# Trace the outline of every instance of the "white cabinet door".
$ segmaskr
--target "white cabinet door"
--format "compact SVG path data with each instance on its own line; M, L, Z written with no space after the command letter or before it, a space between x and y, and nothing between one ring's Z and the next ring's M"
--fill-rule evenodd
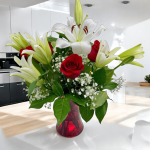
M0 52L11 52L11 47L6 47L5 45L9 43L11 43L11 41L9 37L10 32L11 34L10 27L10 11L8 6L0 6Z
M51 28L52 28L54 24L59 23L61 23L67 25L67 19L70 15L66 13L58 12L51 11ZM53 31L52 36L58 38L58 34L54 32Z
M35 38L35 33L37 30L39 34L42 35L45 33L50 31L51 30L50 21L50 16L51 12L47 10L44 10L36 8L32 8L32 33L34 36Z
M32 35L31 20L31 9L30 7L26 8L19 8L11 7L11 29L12 33L16 33L20 32L21 34L28 33ZM16 50L12 48L12 52L17 52Z

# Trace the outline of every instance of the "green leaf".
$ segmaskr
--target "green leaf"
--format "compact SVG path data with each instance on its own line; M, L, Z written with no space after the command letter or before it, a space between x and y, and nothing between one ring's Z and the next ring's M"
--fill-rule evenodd
M82 73L86 73L90 74L90 71L92 71L91 67L87 65L84 65L84 71L83 69Z
M106 114L108 106L108 102L106 101L103 105L95 109L95 113L97 118L99 121L101 123L103 119Z
M91 41L90 43L92 47L94 45Z
M83 100L77 95L73 96L72 94L67 94L65 95L66 99L71 100L79 105L85 106L85 104Z
M53 79L60 82L60 78L61 74L58 72L54 72L53 75Z
M81 106L79 107L80 113L83 119L87 122L92 118L94 114L94 110L90 110L90 107L86 105L85 107Z
M94 100L93 101L95 105L96 106L91 105L91 109L97 108L103 105L108 98L109 100L109 98L106 91L100 91L99 94L94 96Z
M42 74L44 73L44 72L38 62L33 59L32 58L32 63L37 70Z
M51 36L50 36L48 37L47 38L48 42L56 42L57 40L58 39Z
M63 91L62 87L57 81L53 80L52 81L52 85L53 83L52 88L53 92L58 96L63 96Z
M71 110L69 100L65 98L57 98L59 99L55 100L53 108L55 117L57 118L57 122L59 126L63 121L64 121L68 114Z
M93 76L96 83L97 81L98 85L104 85L106 82L106 72L104 68L102 68L94 72Z
M68 40L69 41L67 37L66 38L65 34L58 32L55 33L59 34L59 38L64 38Z
M107 68L106 70L105 68L106 74L106 81L105 85L107 85L112 79L113 74L114 76L114 70L112 69Z
M118 84L114 82L112 82L108 83L105 87L104 85L104 89L108 89L111 90L115 89L118 85Z
M32 102L29 108L33 108L38 109L42 108L45 103L49 102L53 102L57 96L53 93L49 93L51 94L42 100L36 100Z
M35 88L38 81L39 80L36 80L30 84L28 91L28 98L29 98Z
M131 56L123 60L121 64L119 65L122 66L126 64L129 64L133 61L135 57L133 56Z

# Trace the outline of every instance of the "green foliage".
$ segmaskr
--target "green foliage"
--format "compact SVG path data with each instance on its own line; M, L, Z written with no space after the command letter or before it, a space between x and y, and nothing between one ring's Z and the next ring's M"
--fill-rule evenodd
M44 72L41 67L40 65L36 60L32 59L32 63L37 70L42 74L44 73Z
M150 75L146 75L148 76L145 76L145 82L146 80L149 84L150 82Z
M122 61L118 66L114 68L114 70L120 67L121 66L132 63L135 57L136 56L130 56L125 59L123 60Z
M59 98L56 100L55 101L53 106L54 114L57 119L57 122L59 126L67 116L69 112L70 110L71 112L70 104L68 99L64 97L65 98Z
M56 72L53 73L53 79L59 82L60 80L61 74L60 73L56 71Z
M106 72L104 68L102 68L94 72L93 76L95 81L96 82L97 82L99 86L102 85L104 85L106 82L106 78L107 80L106 76Z
M56 42L57 40L58 39L51 36L50 36L48 37L47 38L48 42Z
M112 90L116 88L118 85L118 84L114 82L112 82L108 83L105 87L104 85L104 89Z
M82 73L86 73L90 74L90 71L92 71L91 67L86 64L84 66L84 71L83 69Z
M63 88L62 87L57 81L53 80L52 81L52 85L53 83L52 88L53 92L58 96L63 96Z
M29 98L35 88L38 81L39 80L36 80L30 84L28 91L28 98Z
M65 34L59 32L55 32L59 35L59 38L64 38L68 40L69 41L67 37L66 38Z
M38 109L42 108L45 103L49 102L53 102L57 96L53 93L49 93L51 94L42 100L36 100L32 102L29 108L33 108Z
M83 119L87 122L92 118L94 114L94 110L92 110L91 111L90 106L85 105L85 107L81 106L79 107L80 113Z
M113 69L105 68L106 74L106 81L105 85L108 85L106 84L110 83L111 79L112 81L112 77L114 74L114 70Z
M109 98L106 91L100 91L98 95L94 96L94 100L93 100L95 104L95 106L91 105L91 109L94 109L99 107L103 105L108 98L109 100Z
M71 94L66 94L65 97L66 99L71 100L79 105L85 106L85 104L83 100L77 95L74 95L74 96Z
M122 66L126 64L130 64L134 59L136 57L133 56L131 56L123 60L121 64L120 65Z
M106 100L105 103L101 106L95 109L95 112L96 116L100 123L101 123L103 119L106 114L108 106L108 102Z
M28 90L28 96L29 98L35 88L37 83L38 83L38 81L42 79L43 77L44 79L44 76L48 74L50 71L51 70L47 70L45 73L40 76L39 77L39 78L31 83Z

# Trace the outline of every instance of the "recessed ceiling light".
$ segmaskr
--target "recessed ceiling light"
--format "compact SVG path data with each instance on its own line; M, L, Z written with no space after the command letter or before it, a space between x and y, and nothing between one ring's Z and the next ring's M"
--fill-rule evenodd
M90 4L85 4L84 6L88 7L92 7L94 5Z
M112 23L111 26L114 27L115 25L115 23Z
M130 1L122 1L123 4L127 4L131 2Z

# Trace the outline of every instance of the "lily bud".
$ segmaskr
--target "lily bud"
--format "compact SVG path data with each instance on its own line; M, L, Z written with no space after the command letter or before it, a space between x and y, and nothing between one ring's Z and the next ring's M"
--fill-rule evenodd
M82 7L80 1L81 0L76 0L75 3L75 20L77 25L81 24L83 19L83 12Z
M120 59L124 59L130 56L135 56L135 59L139 59L145 56L144 55L143 46L142 48L140 43L139 45L136 46L128 50L127 50L119 55Z

